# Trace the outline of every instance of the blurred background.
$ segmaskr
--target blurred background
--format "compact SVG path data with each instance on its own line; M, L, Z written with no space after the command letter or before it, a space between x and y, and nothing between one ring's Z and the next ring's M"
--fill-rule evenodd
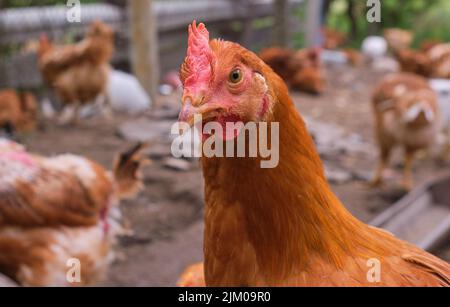
M450 51L450 2L446 0L381 0L380 22L369 23L367 19L368 6L365 0L138 0L81 1L81 22L68 22L67 15L73 7L62 0L0 0L0 109L2 105L1 91L29 92L34 96L39 110L33 119L35 123L31 129L8 129L13 123L0 117L0 123L15 140L25 145L28 151L45 156L50 156L70 152L96 161L110 169L115 154L127 144L137 141L148 141L152 144L145 154L154 161L144 172L144 191L135 199L121 202L123 221L130 232L120 237L114 247L115 257L106 276L98 285L115 286L172 286L186 266L202 260L203 210L202 177L197 159L175 159L170 152L171 141L170 128L177 119L181 94L178 70L187 51L187 25L195 19L206 24L212 37L235 41L260 54L290 85L294 102L306 121L326 167L327 175L334 191L352 213L365 222L384 228L450 261L450 193L449 156L445 153L449 137L448 126L450 110ZM371 101L376 86L386 75L402 71L409 72L427 79L435 92L444 121L442 130L436 133L436 144L417 154L413 175L415 190L410 194L398 183L402 181L403 160L401 150L394 155L383 186L374 188L370 187L378 157L375 123ZM105 92L112 107L110 116L101 116L100 107L87 104L80 112L81 122L76 125L60 125L55 114L65 109L61 97L62 90L46 82L43 41L49 41L55 46L77 46L89 37L91 24L99 19L114 32L114 40ZM438 65L426 56L435 46L441 48ZM291 57L297 61L293 72L282 75ZM440 66L449 75L436 73L430 68Z

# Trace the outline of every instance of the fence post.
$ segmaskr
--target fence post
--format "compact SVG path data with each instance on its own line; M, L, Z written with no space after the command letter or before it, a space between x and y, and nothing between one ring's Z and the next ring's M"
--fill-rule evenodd
M275 0L274 5L274 20L275 24L274 29L274 36L275 34L274 40L274 44L282 47L288 47L288 41L289 33L288 35L289 17L290 15L288 11L289 1L287 0Z
M317 46L322 45L321 30L321 26L322 26L321 22L322 0L307 0L307 10L306 33L306 43L308 47L313 47Z
M152 100L153 106L156 106L157 93L159 81L159 72L160 68L159 61L158 35L157 26L156 15L154 11L152 0L128 0L130 15L131 49L131 55L132 69L144 88L149 94Z

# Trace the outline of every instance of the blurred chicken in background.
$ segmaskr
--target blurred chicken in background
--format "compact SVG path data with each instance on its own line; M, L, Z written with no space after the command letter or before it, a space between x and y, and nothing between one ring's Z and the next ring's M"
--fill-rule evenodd
M345 55L347 59L347 62L354 66L358 66L362 65L364 58L363 59L363 54L359 51L355 49L351 48L345 48L341 50Z
M344 47L344 44L348 42L347 34L334 29L325 26L322 30L322 37L323 41L322 46L323 47L322 60L326 62L344 62L349 64L353 66L360 66L363 62L363 57L360 51L347 46L348 47Z
M338 48L342 46L347 40L347 36L346 34L334 29L328 27L324 27L323 29L322 27L323 43L323 48L333 50Z
M431 68L430 77L435 78L450 79L450 43L445 44L438 44L430 48L426 53L429 58L431 62Z
M0 271L23 286L66 286L89 285L101 279L112 259L112 246L114 239L122 230L119 223L120 212L117 206L121 199L134 196L141 189L140 168L144 161L140 154L145 145L139 144L119 155L114 164L114 169L112 174L98 164L83 157L67 154L49 158L27 153L22 145L0 138L0 226ZM80 280L73 282L66 278L69 262L74 259L81 264Z
M397 28L389 28L384 31L384 37L386 40L390 49L395 53L401 50L408 49L411 45L414 39L414 34L410 31L405 30Z
M385 30L384 36L389 46L400 64L402 71L407 72L415 73L426 77L446 79L450 78L450 45L436 40L427 40L423 41L418 51L411 48L412 43L414 39L414 32L394 28Z
M408 48L408 49L399 50L395 55L400 65L401 71L406 72L413 73L424 76L430 76L432 68L432 64L428 56L424 53L419 51L413 50Z
M361 48L362 52L368 59L373 61L377 61L383 58L386 54L388 49L388 45L386 41L383 37L377 36L368 36L363 40Z
M290 81L290 85L294 90L298 90L313 94L320 94L324 91L326 82L321 66L320 49L316 48L311 48L307 49L303 49L295 52L289 64L295 72Z
M35 129L38 112L38 106L35 97L30 93L21 93L10 89L0 91L0 130L9 137L13 136L15 132L29 132Z
M427 52L434 47L440 44L442 44L442 40L428 39L421 42L420 46L419 50L423 52Z
M430 64L428 58L422 53L412 49L411 46L414 39L414 34L413 32L397 28L389 28L384 31L384 37L390 50L391 50L394 56L397 60L400 66L401 71L406 72L419 74L425 76L429 75L429 66Z
M420 150L429 148L434 142L439 131L440 125L440 116L438 108L437 96L430 86L425 78L413 74L403 73L387 75L376 88L372 99L376 125L376 136L380 151L380 161L372 185L377 186L383 183L383 172L388 164L391 153L395 146L403 146L405 158L403 186L406 190L410 190L413 186L412 175L412 166L415 153Z
M316 48L302 49L297 51L276 47L263 49L259 55L261 59L269 65L292 89L314 94L319 94L323 92L326 82L321 66L320 53L320 49Z
M101 21L96 21L91 24L86 38L77 44L61 46L54 46L44 34L41 38L38 53L39 63L38 63L43 79L50 87L54 88L59 97L63 105L73 105L75 109L75 115L69 120L76 121L78 109L81 105L91 103L100 97L106 99L106 92L110 68L109 64L114 50L114 35L112 29Z
M283 80L287 81L291 78L293 73L292 68L289 64L290 61L294 55L294 51L289 49L278 47L272 47L264 49L259 53L259 57L271 67Z

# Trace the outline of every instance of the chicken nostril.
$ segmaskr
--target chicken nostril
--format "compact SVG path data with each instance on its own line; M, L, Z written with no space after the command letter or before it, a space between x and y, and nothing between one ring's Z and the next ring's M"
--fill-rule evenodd
M181 111L179 115L179 121L185 121L185 120L188 116L190 112L191 106L192 105L184 105L184 106Z
M203 94L199 94L194 96L190 94L185 94L184 96L183 94L182 101L183 105L189 104L189 105L194 107L198 107L204 104L205 97Z
M185 106L187 104L192 105L193 101L193 99L191 95L184 95L182 98L182 102Z

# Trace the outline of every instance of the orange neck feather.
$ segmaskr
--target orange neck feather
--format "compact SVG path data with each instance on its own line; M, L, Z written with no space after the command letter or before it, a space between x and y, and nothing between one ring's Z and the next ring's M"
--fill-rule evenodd
M208 274L208 257L218 257L220 250L232 245L240 246L245 239L253 247L258 266L262 273L277 280L281 280L296 271L307 269L309 256L319 256L339 267L343 265L346 256L359 253L354 246L364 246L364 251L378 251L382 247L366 246L366 242L371 234L370 228L360 222L347 211L330 189L325 177L323 167L312 140L303 121L296 110L284 86L279 84L284 89L277 92L277 102L273 113L274 121L280 122L280 154L279 165L273 169L261 169L257 159L243 158L218 158L202 159L205 182L206 211L205 250L205 269ZM214 237L218 234L213 230L215 223L224 223L223 219L233 210L237 210L236 218L243 222L242 230L246 235L232 235L226 238ZM223 245L223 239L234 241L234 244Z

